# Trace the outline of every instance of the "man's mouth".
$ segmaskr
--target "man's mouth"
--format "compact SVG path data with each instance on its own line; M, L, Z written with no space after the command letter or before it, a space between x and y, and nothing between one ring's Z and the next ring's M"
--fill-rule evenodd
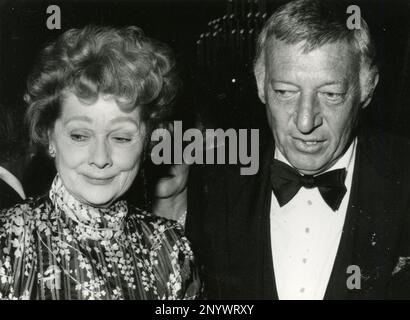
M320 139L304 139L294 138L294 144L297 150L304 153L311 153L311 154L319 152L323 146L323 145L326 140Z

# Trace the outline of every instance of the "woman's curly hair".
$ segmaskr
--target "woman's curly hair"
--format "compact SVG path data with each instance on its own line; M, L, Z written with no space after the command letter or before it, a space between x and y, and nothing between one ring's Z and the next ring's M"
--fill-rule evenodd
M81 29L72 29L65 32L54 42L49 45L42 51L37 65L29 77L25 97L28 108L26 116L32 141L45 147L48 143L48 131L54 124L61 114L61 108L64 91L68 90L74 93L78 98L91 103L98 100L99 94L112 95L122 110L130 111L137 107L141 108L141 119L146 126L147 139L154 129L167 117L180 90L181 84L172 50L164 44L146 36L140 28L133 26L122 28L88 26Z

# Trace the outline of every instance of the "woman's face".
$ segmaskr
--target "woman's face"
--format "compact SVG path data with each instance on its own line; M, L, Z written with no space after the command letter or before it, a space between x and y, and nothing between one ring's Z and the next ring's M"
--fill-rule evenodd
M113 98L109 96L100 96L94 104L87 104L81 101L72 93L67 93L63 101L61 117L56 121L53 130L49 131L50 142L56 151L55 161L57 170L67 190L80 201L93 206L106 207L126 192L131 185L137 173L139 168L145 134L145 128L139 120L139 107L130 112L125 112L121 110Z
M159 178L157 183L155 187L155 198L170 198L175 196L184 191L187 185L189 169L189 165L185 164L175 164L168 167L167 172L163 176Z

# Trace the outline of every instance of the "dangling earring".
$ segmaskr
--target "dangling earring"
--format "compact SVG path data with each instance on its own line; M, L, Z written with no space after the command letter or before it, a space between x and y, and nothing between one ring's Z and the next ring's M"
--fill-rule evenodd
M49 153L52 158L54 158L56 154L55 148L50 144L48 150Z

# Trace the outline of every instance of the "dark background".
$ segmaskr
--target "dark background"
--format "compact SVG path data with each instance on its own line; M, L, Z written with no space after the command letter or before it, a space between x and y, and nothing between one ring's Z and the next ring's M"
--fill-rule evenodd
M119 26L136 25L142 28L147 35L162 40L174 48L182 68L186 87L195 90L204 108L212 109L220 127L263 127L264 111L256 96L256 89L252 76L252 64L249 58L238 62L236 66L228 68L230 57L223 50L217 57L218 63L199 68L196 43L201 33L207 32L209 20L224 16L228 11L241 10L241 2L246 10L247 0L204 0L98 1L54 1L2 0L0 4L0 102L22 107L22 98L25 87L25 80L41 48L61 33L73 27L81 27L87 24L95 24ZM372 104L366 111L367 122L376 127L410 137L410 132L407 128L407 124L410 119L410 76L410 0L364 0L346 2L347 5L356 4L361 8L362 15L368 23L376 44L381 78ZM52 4L57 4L61 9L62 30L48 30L46 26L47 15L46 8ZM266 2L268 15L285 0L260 1ZM233 47L234 53L244 48ZM237 4L238 8L232 9L233 3ZM236 83L231 82L232 77L236 79Z
M226 6L225 1L174 1L170 0L130 1L98 1L94 0L82 1L75 0L67 1L16 0L8 1L0 1L0 101L11 102L19 102L24 92L26 78L39 52L46 43L55 39L58 35L71 28L80 28L88 24L119 26L135 25L141 27L148 36L164 41L174 48L180 61L188 71L184 70L186 74L195 68L196 52L195 43L201 29L205 29L210 18L222 14ZM61 10L61 30L49 30L46 25L48 15L46 12L47 6L57 4Z

